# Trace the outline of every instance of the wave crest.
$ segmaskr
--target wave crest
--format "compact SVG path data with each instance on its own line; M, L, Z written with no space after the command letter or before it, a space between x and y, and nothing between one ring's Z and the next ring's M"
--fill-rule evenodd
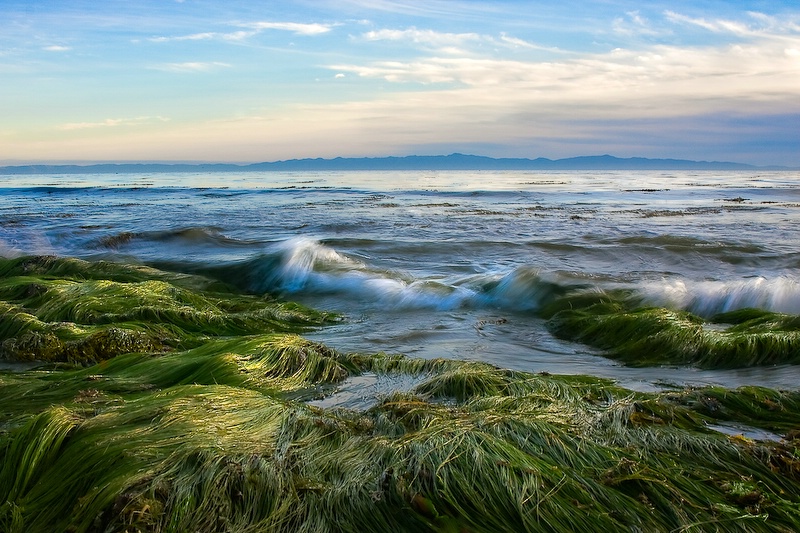
M658 305L681 308L702 316L707 316L747 308L756 308L776 312L792 314L800 314L800 283L795 279L784 276L771 278L759 277L736 281L705 281L671 280L662 283L645 285L643 292L648 302Z

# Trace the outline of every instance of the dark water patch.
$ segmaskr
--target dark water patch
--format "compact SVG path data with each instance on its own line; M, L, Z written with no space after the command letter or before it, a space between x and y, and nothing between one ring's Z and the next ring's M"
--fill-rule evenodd
M104 237L99 240L100 247L116 249L123 245L127 244L139 236L131 232L124 232L119 234L110 236Z
M726 202L739 203L743 203L749 200L748 198L744 198L740 196L739 197L729 198L723 198L718 201Z
M103 248L117 249L135 242L144 243L148 241L155 242L191 245L210 245L222 247L236 247L249 248L262 243L264 241L244 240L230 238L221 233L222 228L210 227L190 227L161 231L137 232L124 232L99 238L97 246Z
M666 209L655 210L649 209L639 209L625 211L637 215L643 218L672 217L697 216L712 215L720 214L723 210L715 208L698 207L696 208L686 208L674 210Z
M424 203L412 204L411 207L418 207L439 208L452 208L461 207L461 204L454 203L450 202L439 202L437 203Z
M232 190L224 190L224 188L221 188L199 194L200 197L212 199L237 199L244 196L248 196L254 194L250 191Z
M767 251L763 246L753 243L710 241L696 237L664 234L655 236L643 235L635 235L612 239L600 236L598 242L606 244L636 245L646 247L656 247L676 251L695 251L699 250L705 253L716 252L747 254L762 254Z

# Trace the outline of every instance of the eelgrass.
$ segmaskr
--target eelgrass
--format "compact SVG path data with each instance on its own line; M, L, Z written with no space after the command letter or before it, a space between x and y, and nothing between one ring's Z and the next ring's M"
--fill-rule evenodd
M0 373L0 531L16 532L104 532L487 531L795 531L800 529L800 393L750 387L739 389L703 388L636 394L597 377L544 375L504 370L483 363L413 359L389 354L343 354L297 335L297 328L319 323L323 317L296 307L284 323L270 310L287 308L276 302L210 288L203 279L129 267L45 259L0 263L0 272L10 273L0 285L11 325L2 324L5 339L17 342L27 334L53 335L64 346L116 328L154 338L154 331L178 339L147 350L143 345L80 367L45 367L18 373ZM413 391L381 397L366 411L316 408L302 401L333 392L335 384L364 372L416 375L423 381ZM784 437L778 442L718 434L713 427L727 422L769 430ZM724 318L746 328L771 328L783 318L739 315ZM60 300L65 291L75 295L76 309ZM252 319L264 309L271 321Z
M542 314L549 319L550 330L559 337L584 343L603 349L608 356L634 366L665 364L691 365L707 368L727 368L800 363L800 317L749 309L718 315L706 320L688 312L656 307L639 307L631 299L612 294L594 293L567 297L543 310Z
M224 287L219 283L196 276L170 274L147 268L44 257L0 261L0 358L90 364L130 352L155 352L200 345L209 337L252 335L270 332L301 332L325 323L333 318L327 314L271 299L223 291Z

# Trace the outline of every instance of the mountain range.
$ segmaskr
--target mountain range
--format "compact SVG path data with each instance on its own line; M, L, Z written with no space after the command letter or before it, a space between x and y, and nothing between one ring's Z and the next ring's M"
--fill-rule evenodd
M732 162L698 161L676 159L620 158L609 155L574 157L554 160L541 157L535 159L521 158L498 158L454 153L449 155L427 156L414 155L399 157L332 158L296 159L248 164L210 163L189 164L185 163L109 163L82 165L29 165L0 167L0 174L46 174L200 172L285 171L369 170L373 171L388 170L798 170L789 167L771 166L757 166Z

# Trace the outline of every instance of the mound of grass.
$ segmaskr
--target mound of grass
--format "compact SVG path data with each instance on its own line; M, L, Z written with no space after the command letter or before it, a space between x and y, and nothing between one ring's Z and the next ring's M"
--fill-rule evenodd
M0 371L0 530L9 532L424 531L797 531L800 526L800 393L751 387L734 390L707 388L636 394L600 378L524 373L472 362L414 359L388 354L343 354L300 336L293 330L322 322L324 316L304 311L277 325L252 318L283 304L206 286L204 280L129 267L48 260L21 274L25 260L0 268L9 274L0 283L9 321L1 323L6 340L17 342L27 334L51 335L65 346L111 330L170 333L178 342L164 342L155 350L133 349L81 366L52 365L16 373ZM413 391L378 397L367 410L323 409L304 402L335 391L336 383L366 373L416 375L420 383ZM713 428L727 422L780 434L776 442L720 433ZM741 317L738 326L772 327L780 317ZM158 320L145 318L145 309L159 309ZM65 290L76 303L64 304Z
M171 274L143 267L41 257L0 261L0 357L11 360L34 360L80 364L90 364L131 352L159 352L198 345L210 337L262 334L268 332L302 332L330 321L333 317L290 303L225 290L221 284L196 276Z
M629 299L620 299L614 295L593 294L567 298L543 311L555 336L588 344L605 350L609 356L633 366L641 366L665 364L691 365L707 368L734 368L767 365L800 363L800 317L749 309L718 315L707 320L690 313L657 307L638 307Z

